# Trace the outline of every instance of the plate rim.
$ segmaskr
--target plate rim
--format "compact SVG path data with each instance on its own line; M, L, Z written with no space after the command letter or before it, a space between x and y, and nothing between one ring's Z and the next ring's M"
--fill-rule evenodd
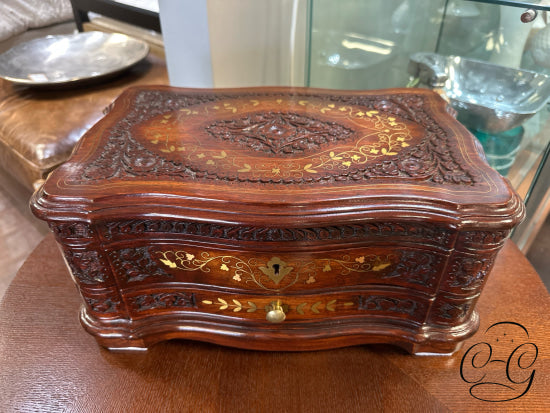
M130 62L112 70L88 76L69 79L46 81L36 81L26 78L14 77L2 73L0 68L0 78L4 79L15 84L29 86L40 87L60 85L91 81L114 75L127 69L138 63L147 57L150 51L150 45L144 40L122 33L116 32L90 31L67 34L49 35L29 40L18 44L14 46L0 55L0 59L11 52L28 44L33 43L39 43L49 39L59 39L83 37L100 34L106 39L116 36L123 36L128 39L143 46L143 52L138 55Z

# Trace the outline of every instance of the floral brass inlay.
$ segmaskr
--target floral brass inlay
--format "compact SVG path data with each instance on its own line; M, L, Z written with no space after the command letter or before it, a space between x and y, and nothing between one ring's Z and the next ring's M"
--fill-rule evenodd
M266 263L257 258L251 258L246 261L238 257L230 255L216 255L205 251L198 253L198 256L188 251L175 251L157 252L160 256L159 261L169 268L187 271L200 271L204 273L217 272L228 273L234 281L254 284L263 289L273 291L284 290L300 281L306 284L312 284L318 282L317 277L321 274L330 273L334 276L345 275L352 273L377 273L392 268L397 261L397 255L391 254L382 256L374 255L360 255L354 258L346 255L339 259L333 258L322 258L311 260L302 260L298 258L291 262L286 262L278 257L273 257Z
M152 118L142 130L148 143L161 152L175 155L186 164L198 165L210 172L230 176L245 176L255 179L295 179L318 175L332 175L355 170L374 160L380 161L396 155L403 149L410 146L413 136L406 123L390 115L356 105L329 103L312 99L286 102L265 97L260 100L256 99L205 103L191 109L185 108ZM224 116L235 114L236 117L204 126L204 130L212 136L256 148L260 152L268 152L265 156L256 157L242 151L207 149L200 144L200 140L188 136L184 126L191 120L195 123L202 117L207 118L213 114ZM329 122L341 132L330 134L324 123L309 116L316 113L331 117ZM279 120L273 124L274 120L258 114L262 107L271 107L281 105L281 112L270 113ZM340 120L344 124L358 126L353 130L336 123ZM332 142L330 149L322 150L322 144ZM354 139L340 141L338 136L343 135ZM290 157L272 156L280 152L285 153ZM298 140L290 131L300 131Z
M221 298L217 298L217 301L207 300L203 300L202 303L208 305L217 305L219 310L223 310L230 309L234 312L239 312L244 309L249 313L256 312L258 306L254 302L248 301L244 305L238 300L234 299L229 302Z
M312 304L304 302L294 306L283 304L284 312L286 313L294 311L300 315L305 315L306 313L321 314L322 311L335 312L338 307L345 309L357 305L352 301L340 302L335 299L326 302L322 301L318 301ZM250 301L242 302L236 299L224 299L218 297L216 300L212 299L202 300L202 304L209 306L216 306L218 310L225 311L223 310L231 311L236 313L244 310L248 313L253 313L262 308L261 304ZM272 310L272 302L268 302L263 308L266 313Z

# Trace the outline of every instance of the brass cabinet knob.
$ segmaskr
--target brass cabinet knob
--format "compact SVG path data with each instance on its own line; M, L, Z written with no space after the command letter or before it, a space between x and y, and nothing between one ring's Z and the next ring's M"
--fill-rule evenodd
M279 323L283 322L286 318L286 314L285 313L281 302L279 301L275 301L277 302L272 302L270 306L269 305L270 310L268 311L266 316L266 320L272 323Z

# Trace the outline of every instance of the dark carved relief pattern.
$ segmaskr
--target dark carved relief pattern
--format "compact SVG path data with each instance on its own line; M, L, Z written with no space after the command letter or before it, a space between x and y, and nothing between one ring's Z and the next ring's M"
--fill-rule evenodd
M385 112L419 124L425 129L425 136L419 144L400 152L394 157L359 169L342 172L335 171L331 176L298 177L282 180L259 180L248 175L220 176L215 172L195 169L179 161L168 160L148 150L135 140L130 131L131 127L161 114L202 103L243 96L239 94L193 96L183 95L172 92L150 91L142 91L127 115L111 129L109 139L96 161L86 167L79 179L84 181L103 180L115 177L128 179L143 176L154 176L165 179L205 179L228 182L304 184L313 183L326 183L332 181L360 180L381 177L415 178L440 183L471 185L480 181L478 174L466 167L457 145L450 140L448 135L429 114L423 96L406 94L387 97L358 96L292 95L294 99L314 97L329 102L353 104ZM265 96L285 98L283 94L256 94L252 93L245 96L256 97Z
M464 241L472 248L488 248L498 246L502 244L508 237L511 231L512 230L496 230L494 231L469 231L464 233Z
M475 290L481 287L485 278L491 269L494 261L494 257L488 258L483 258L463 257L456 260L452 265L448 277L448 285L453 288L460 288L464 291L468 291Z
M472 304L468 303L454 304L447 302L443 302L439 308L439 317L448 320L460 320L467 316L469 310Z
M113 298L96 299L88 297L83 297L93 311L103 313L115 313L119 311L120 301L111 299Z
M194 172L185 167L182 163L167 160L148 150L135 140L130 131L131 127L161 114L187 107L217 100L216 96L210 95L181 96L173 93L165 93L158 91L145 91L137 95L135 103L128 115L113 128L107 142L96 161L85 169L81 178L83 181L116 178L128 178L152 175L168 176L174 179L179 178L194 177Z
M227 239L241 241L258 241L267 242L332 240L375 237L390 237L397 236L428 240L440 246L444 246L450 243L452 233L448 230L430 225L388 222L384 223L369 223L350 225L304 228L274 228L243 226L233 226L217 224L182 221L165 221L132 220L128 221L107 223L103 235L108 239L126 234L134 236L145 233L173 233L200 236L219 239Z
M163 308L172 308L176 307L183 308L195 307L195 295L191 293L175 292L170 293L163 293L149 294L130 298L132 307L138 312L152 309Z
M255 113L248 116L232 120L221 120L205 128L207 132L217 139L238 143L253 150L278 155L302 153L308 150L318 150L324 144L349 139L355 132L333 122L326 122L294 113L276 112L268 113Z
M93 231L90 225L86 223L76 222L70 223L51 223L50 227L52 231L58 238L65 239L88 239L93 237Z
M143 281L145 279L149 277L159 276L166 277L172 277L170 274L166 273L163 269L158 267L156 263L151 257L148 247L141 247L137 248L127 248L111 252L110 255L117 273L124 276L127 282Z
M400 299L392 297L378 296L374 296L360 296L359 298L358 309L365 311L379 311L401 313L413 316L418 308L418 303L410 299Z
M418 284L427 287L434 287L438 274L438 270L441 259L438 257L428 253L413 251L404 251L401 256L401 259L393 271L381 278L393 278L397 277L405 279L408 283Z
M73 274L81 283L90 284L102 283L106 281L107 273L104 265L101 260L97 251L89 250L91 251L79 251L67 250L65 254L68 264Z
M151 152L146 149L132 138L130 132L126 131L119 131L115 134L113 133L98 159L85 169L82 180L99 180L117 178L122 178L126 179L134 177L162 175L160 176L170 176L174 179L179 178L191 177L195 174L182 164L166 160Z

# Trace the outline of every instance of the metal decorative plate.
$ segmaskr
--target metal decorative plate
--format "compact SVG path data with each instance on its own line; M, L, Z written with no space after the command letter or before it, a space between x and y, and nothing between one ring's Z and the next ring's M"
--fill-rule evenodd
M0 77L15 83L31 86L53 86L92 81L115 75L128 68L145 58L149 51L148 43L118 33L112 34L100 32L84 32L68 35L48 36L20 44L0 55Z

